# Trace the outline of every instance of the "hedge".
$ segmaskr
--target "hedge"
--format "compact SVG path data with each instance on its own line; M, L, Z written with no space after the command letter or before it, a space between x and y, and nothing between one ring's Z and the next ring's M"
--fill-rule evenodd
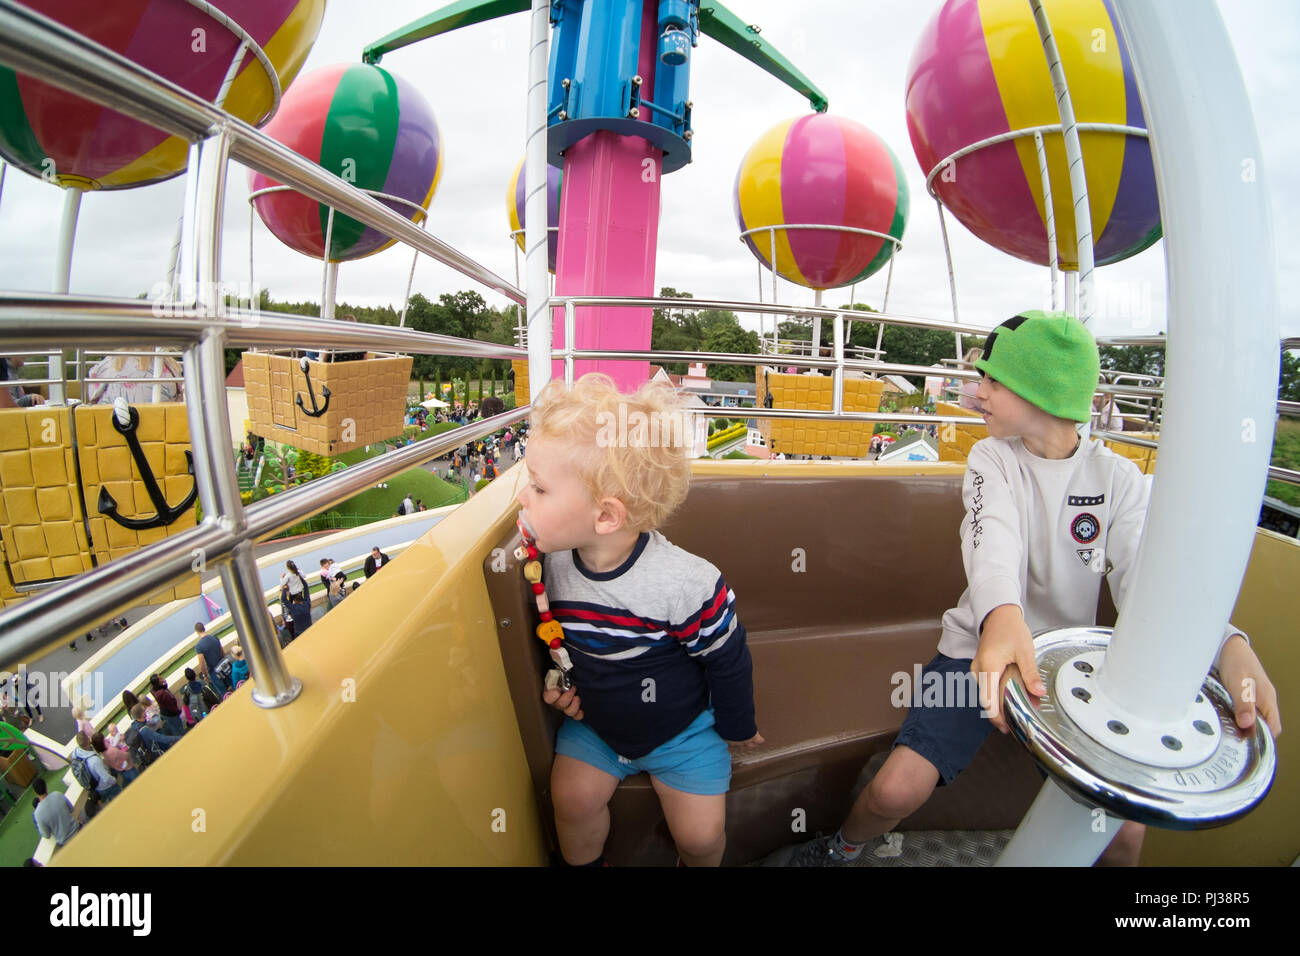
M743 423L739 423L717 432L713 436L708 439L707 448L712 449L728 442L745 432L748 427Z

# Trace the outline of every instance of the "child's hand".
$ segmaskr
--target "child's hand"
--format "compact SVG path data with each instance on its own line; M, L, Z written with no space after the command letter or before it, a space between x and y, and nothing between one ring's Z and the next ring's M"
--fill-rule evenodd
M1016 666L1029 692L1035 696L1046 695L1046 688L1038 672L1032 638L1019 607L1010 604L997 607L985 619L979 648L970 668L976 676L981 705L988 717L1003 734L1009 731L1001 706L1003 691L1010 667ZM990 689L994 693L989 700Z
M1276 691L1258 658L1245 640L1238 636L1232 636L1224 647L1219 657L1219 670L1223 685L1233 698L1236 723L1241 729L1250 729L1254 725L1256 712L1264 719L1275 738L1282 732Z
M573 687L563 692L558 688L544 690L543 695L544 702L562 711L567 716L579 721L583 719L583 713L580 707L580 700L577 696L577 688Z
M754 736L744 741L727 741L729 748L734 752L744 752L755 748L766 742L761 734L756 732Z

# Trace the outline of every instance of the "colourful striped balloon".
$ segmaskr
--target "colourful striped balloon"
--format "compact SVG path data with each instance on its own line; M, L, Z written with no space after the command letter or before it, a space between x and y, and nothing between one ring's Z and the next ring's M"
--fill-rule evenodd
M124 189L163 181L185 170L189 142L51 85L0 66L0 156L29 173L64 186L87 189ZM225 26L189 3L164 0L21 0L22 5L60 22L205 99L215 102L241 40ZM261 45L285 90L297 75L318 35L326 0L220 0L216 5ZM247 53L222 105L228 112L247 122L261 124L273 105L273 90L263 69L253 55Z
M265 131L290 148L361 189L397 196L427 210L442 172L442 146L439 128L427 101L413 85L380 68L358 63L343 63L322 68L300 78ZM263 222L285 245L314 258L323 258L330 207L295 192L281 191L262 195L253 201ZM352 261L381 251L397 241L347 216L334 214L329 253L330 261ZM419 212L406 203L379 199L385 205L408 219L418 220ZM251 192L280 184L268 177L250 170L249 180Z
M841 117L815 114L781 122L764 133L747 152L738 171L734 192L735 213L741 232L769 226L816 225L872 230L901 240L908 213L908 188L896 158L884 141L862 124ZM785 279L815 289L838 288L867 278L885 264L895 250L895 243L876 236L836 229L778 229L775 234L776 270ZM771 266L772 233L763 230L743 237L751 252L767 267Z
M515 238L519 248L526 251L524 234L519 231L525 229L525 161L521 159L512 176L507 190L506 203L511 232L516 233ZM548 164L547 181L547 202L548 228L556 231L548 232L548 269L554 274L558 245L558 234L559 210L563 176L563 170Z
M926 174L960 148L1011 130L1061 123L1052 82L1030 5L1022 0L948 0L924 28L909 67L906 100L909 131L916 156ZM982 240L1018 258L1045 266L1048 262L1045 205L1035 142L1031 136L983 148L944 166L932 181L937 193L954 215ZM1077 121L1146 127L1129 56L1118 31L1109 0L1051 0L1044 5L1062 58ZM1097 265L1116 262L1146 249L1162 235L1149 142L1142 136L1082 131L1081 137ZM1060 133L1046 133L1045 140L1060 267L1077 270L1077 242L1068 169Z

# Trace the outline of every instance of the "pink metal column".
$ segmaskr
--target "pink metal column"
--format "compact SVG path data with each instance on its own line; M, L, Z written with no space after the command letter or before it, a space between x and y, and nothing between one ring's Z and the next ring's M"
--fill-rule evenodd
M655 295L655 265L660 202L661 150L642 139L600 130L575 144L565 152L564 185L561 200L556 272L556 293L645 297ZM576 310L576 346L580 348L642 350L650 348L652 317L651 309L586 307ZM595 370L611 376L621 390L631 391L649 378L649 362L603 361L576 361L575 377ZM644 0L639 67L646 91L654 89L657 0ZM553 345L558 348L565 346L563 309L555 309L553 323ZM563 377L563 362L553 361L552 372L554 378Z

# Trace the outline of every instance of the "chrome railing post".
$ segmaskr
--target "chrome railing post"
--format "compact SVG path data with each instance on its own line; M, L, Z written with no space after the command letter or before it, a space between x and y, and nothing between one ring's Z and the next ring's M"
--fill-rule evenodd
M941 235L947 266L954 323L960 322L952 256L943 211L943 202L935 195ZM881 346L881 336L878 334L877 349Z
M324 241L321 308L319 314L321 319L334 319L334 298L337 280L337 263L331 261L330 257L335 211L331 205L327 215L327 224Z
M533 401L552 378L552 339L554 312L544 306L551 287L548 273L549 223L547 205L548 164L547 153L549 90L548 84L550 27L550 4L545 0L532 0L531 9L526 106L525 207L525 280L529 359L529 400ZM572 347L572 339L566 337L566 345Z
M184 366L189 424L200 497L206 521L216 522L238 538L228 557L220 562L218 569L234 621L254 679L253 701L262 707L286 705L300 694L303 685L289 674L265 604L236 475L226 395L224 354L225 334L221 328L207 328L196 343L187 349ZM191 213L197 307L206 319L221 319L225 311L224 291L220 277L222 220L232 138L229 130L223 127L212 139L200 146L194 203ZM206 567L206 557L200 552L193 564L198 571Z
M224 384L224 334L219 330L209 330L185 353L186 394L198 397L187 402L199 490L206 522L218 525L226 532L242 537L248 533L247 517L240 497L231 448ZM237 541L218 567L228 604L254 679L253 701L263 707L276 707L292 701L302 690L301 682L289 675L265 603L251 541L244 539ZM201 547L192 565L201 570L207 565Z
M812 317L812 335L811 339L812 349L809 354L820 357L822 353L820 344L821 326L821 317L820 313L814 313ZM820 309L823 305L823 290L817 289L814 294L814 307Z
M574 355L575 345L574 340L576 325L576 308L573 299L566 299L564 303L564 325L565 335L564 358L564 373L566 385L572 385L574 381ZM530 399L535 396L530 395Z
M1051 307L1052 311L1057 311L1059 278L1058 260L1053 201L1049 171L1043 138L1041 131L1035 130L1034 137L1043 192L1048 251L1048 261L1050 273Z
M1074 109L1066 76L1057 45L1042 0L1030 0L1038 30L1048 63L1057 103L1069 173L1074 210L1077 248L1078 316L1083 325L1091 325L1095 306L1092 300L1094 263L1094 249L1091 216L1083 158Z
M68 187L65 192L63 212L60 228L52 288L52 292L65 294L69 293L73 251L83 190L75 187ZM62 350L47 354L47 379L64 378ZM62 384L48 386L51 404L63 404L66 400L66 393Z
M776 231L775 227L768 227L770 240L770 257L769 262L771 274L772 286L772 300L773 304L777 304L777 272L775 267L776 257ZM773 340L777 339L776 318L774 315L774 323Z
M835 366L832 375L832 413L837 415L843 412L844 366L844 317L837 313L833 318L833 346Z

